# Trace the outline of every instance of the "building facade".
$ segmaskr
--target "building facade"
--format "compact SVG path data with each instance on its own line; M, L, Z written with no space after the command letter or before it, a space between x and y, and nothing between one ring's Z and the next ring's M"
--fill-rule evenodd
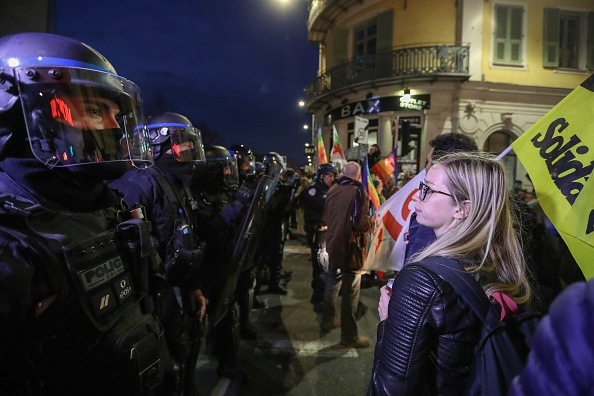
M316 77L306 88L306 106L316 125L321 124L325 147L332 147L332 126L336 127L341 141L351 159L359 158L367 146L355 149L355 116L368 119L368 146L377 142L384 156L396 147L399 158L399 171L411 170L415 174L424 167L429 141L443 132L461 132L473 137L481 150L500 153L592 73L594 69L594 2L590 0L468 0L437 1L429 0L312 0L309 11L308 40L319 45L319 69ZM512 152L504 156L514 178L522 180L525 188L531 188L524 169Z

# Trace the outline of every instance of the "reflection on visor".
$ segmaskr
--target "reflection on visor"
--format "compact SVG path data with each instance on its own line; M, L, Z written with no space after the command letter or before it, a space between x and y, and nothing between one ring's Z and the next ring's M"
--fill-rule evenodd
M152 157L141 105L140 93L137 86L129 81L109 73L91 70L64 68L45 68L41 67L36 69L37 79L26 78L26 69L14 69L15 75L19 82L18 86L31 148L36 158L46 164L56 167L66 167L76 165L106 162L130 162L137 167L144 167L152 164Z
M164 123L160 124L152 124L147 126L152 132L155 139L158 135L169 136L171 140L171 151L175 159L179 162L191 162L204 163L206 160L202 141L200 131L196 128L192 126L183 124Z

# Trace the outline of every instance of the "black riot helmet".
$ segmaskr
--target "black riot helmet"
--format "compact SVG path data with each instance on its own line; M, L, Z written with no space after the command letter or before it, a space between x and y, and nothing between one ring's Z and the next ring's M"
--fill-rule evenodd
M63 167L78 172L105 172L106 179L124 171L129 163L141 168L152 164L152 158L139 89L134 83L119 76L109 61L94 49L79 41L62 36L44 33L19 33L0 38L0 156L7 155L4 151L8 143L15 144L14 139L30 144L31 155L49 167ZM16 124L14 119L17 115L23 119L27 135L11 127Z
M232 155L234 155L237 160L237 165L240 177L245 178L249 178L255 176L256 170L254 153L248 148L243 145L234 145L229 150Z
M148 117L148 128L155 159L159 157L169 150L172 156L179 162L186 162L205 163L205 154L200 131L184 116L176 113L166 112Z
M333 173L335 177L336 177L338 173L335 167L330 163L326 163L319 165L318 169L313 179L315 181L319 180L324 174L329 173Z
M211 187L236 188L239 183L238 169L236 159L225 147L216 145L211 145L204 148L206 157L206 161L204 165L195 166L193 182L199 184L207 184Z
M270 152L266 154L265 154L262 161L264 165L268 167L272 166L273 168L280 167L280 171L281 175L286 171L286 164L284 159L281 155L276 152Z

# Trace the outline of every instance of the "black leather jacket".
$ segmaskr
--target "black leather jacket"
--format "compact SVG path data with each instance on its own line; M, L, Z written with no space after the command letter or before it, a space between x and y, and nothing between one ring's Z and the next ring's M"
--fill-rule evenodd
M461 395L464 390L473 358L474 350L479 341L482 324L469 307L446 281L437 275L412 263L401 270L394 281L392 296L389 303L388 318L379 324L372 376L366 395Z

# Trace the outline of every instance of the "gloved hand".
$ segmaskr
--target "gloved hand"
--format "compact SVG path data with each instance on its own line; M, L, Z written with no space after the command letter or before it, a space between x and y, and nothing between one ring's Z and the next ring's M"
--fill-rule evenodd
M247 187L242 185L235 191L235 197L237 201L244 205L247 205L251 203L253 196L253 190Z
M179 286L200 268L205 254L205 245L201 244L196 249L192 250L179 249L175 253L173 260L166 267L165 272L166 278L168 283L174 286Z
M246 204L242 204L238 199L223 208L220 213L221 217L225 220L226 223L230 225L234 223L242 214Z

